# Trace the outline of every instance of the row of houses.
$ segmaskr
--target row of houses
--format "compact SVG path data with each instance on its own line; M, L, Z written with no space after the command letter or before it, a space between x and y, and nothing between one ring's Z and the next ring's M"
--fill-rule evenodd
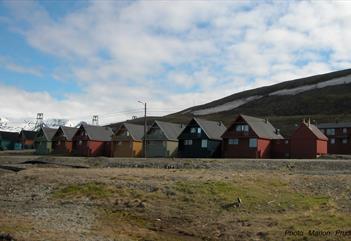
M32 131L22 130L20 133L16 132L14 132L0 131L0 150L16 150L29 149L33 149L34 147L34 139L36 135L36 131Z
M37 154L45 154L89 156L130 157L143 157L144 141L147 157L166 157L199 158L219 157L230 158L315 158L328 153L337 154L351 154L351 124L343 123L329 123L316 126L304 120L289 138L283 137L278 129L273 126L268 120L245 115L238 115L227 128L222 122L204 120L199 118L194 118L187 124L179 124L160 121L155 121L148 129L144 138L144 126L126 122L113 132L112 128L83 124L78 128L66 127L62 126L57 129L42 127L38 132L22 131L18 134L6 132L0 132L0 149L18 149L35 147Z

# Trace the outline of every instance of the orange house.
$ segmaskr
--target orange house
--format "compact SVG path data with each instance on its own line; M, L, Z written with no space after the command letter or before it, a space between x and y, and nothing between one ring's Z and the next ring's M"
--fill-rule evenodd
M52 139L52 153L55 154L63 155L67 155L71 154L73 146L72 138L73 138L78 129L73 127L60 126Z
M124 123L115 133L112 138L113 142L112 143L112 151L111 155L114 157L142 157L143 144L142 140L144 133L144 126L128 123Z

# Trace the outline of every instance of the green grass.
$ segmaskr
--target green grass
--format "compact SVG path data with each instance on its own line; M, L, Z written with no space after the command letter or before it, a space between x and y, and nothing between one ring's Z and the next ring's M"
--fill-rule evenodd
M91 183L77 184L72 184L57 190L52 193L54 194L52 194L54 198L63 199L61 198L87 197L96 199L100 198L104 198L112 196L114 191L106 185L104 184L92 182Z
M260 212L270 211L272 212L288 210L300 210L317 209L323 206L330 205L330 201L329 197L302 193L291 190L287 184L276 180L270 181L260 180L256 182L244 181L246 182L237 183L220 181L200 182L202 181L191 182L185 181L176 183L174 189L178 192L178 196L183 197L183 201L194 203L196 205L202 206L206 203L213 206L235 202L239 196L243 203L241 210Z
M154 179L129 179L116 185L92 182L79 184L72 184L58 189L52 193L53 197L61 199L90 197L99 200L100 205L105 203L98 212L96 230L105 233L107 237L116 237L127 240L206 240L206 236L211 240L222 240L217 235L219 227L226 227L220 232L234 235L237 240L243 239L240 234L250 234L248 239L281 240L284 230L302 230L307 234L309 229L322 230L328 230L347 229L351 224L351 218L347 211L341 211L338 201L330 194L332 186L328 190L318 189L317 183L328 182L321 177L305 179L307 184L315 183L306 188L299 175L291 175L287 176L271 172L256 174L245 173L229 178L209 178L205 172L200 174L208 177L204 179L193 177L184 179L182 175L193 175L185 171L175 179L156 179L158 188L151 192L147 185L155 186ZM243 204L238 208L226 205L236 201L239 196ZM317 240L318 238L307 236L297 240ZM146 205L141 208L136 205L140 200ZM292 237L285 237L285 240L296 240Z

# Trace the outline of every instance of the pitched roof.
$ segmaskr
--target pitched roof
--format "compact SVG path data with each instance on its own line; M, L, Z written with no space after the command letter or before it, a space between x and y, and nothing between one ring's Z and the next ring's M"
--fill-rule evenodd
M317 125L318 128L351 128L351 122L339 122L341 123L337 122L339 123L322 123Z
M244 115L240 115L247 123L257 135L259 138L270 139L284 139L284 137L280 134L278 133L276 128L274 128L272 124L267 120L260 118Z
M133 124L126 122L124 122L116 132L117 133L119 129L120 129L124 126L126 128L133 140L141 141L144 135L144 126L142 125Z
M302 124L304 125L311 130L311 131L318 139L323 140L328 140L328 137L327 137L317 128L318 127L312 124L303 122Z
M86 132L90 140L101 141L111 141L112 139L113 132L111 128L107 127L91 125L86 124L82 124L82 125Z
M55 134L57 130L57 129L45 127L43 127L41 128L45 136L48 141L51 141Z
M210 121L194 117L193 120L198 123L198 124L203 130L209 139L220 140L222 135L226 130L226 128L222 122L218 121Z
M177 139L179 135L185 127L185 125L183 124L179 124L167 122L159 121L156 120L152 126L155 125L157 125L162 131L168 140L178 141L177 140L179 139Z
M77 132L78 128L73 127L61 126L58 128L61 129L64 135L68 141L71 141L76 132Z
M21 130L20 135L24 135L25 138L30 140L34 140L35 137L37 132L35 131Z
M0 131L0 137L1 139L10 141L14 142L18 142L19 140L19 134L18 132L14 132Z

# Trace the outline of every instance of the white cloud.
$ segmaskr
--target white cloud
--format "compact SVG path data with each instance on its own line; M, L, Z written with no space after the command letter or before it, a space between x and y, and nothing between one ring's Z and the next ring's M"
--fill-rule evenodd
M43 74L39 67L29 67L20 65L10 61L7 59L0 56L0 65L8 70L23 74L27 74L32 75L39 77L41 77Z
M128 110L141 108L136 101L140 99L148 101L152 109L177 111L195 104L202 104L242 90L292 79L349 67L351 54L351 35L348 30L351 26L351 5L346 2L276 2L272 4L244 2L190 1L175 1L171 2L149 1L122 2L118 1L91 1L86 7L73 11L62 17L54 19L38 2L13 2L7 2L15 20L8 26L22 34L32 47L56 57L63 62L66 69L58 68L51 74L57 79L73 78L82 88L82 93L67 95L66 99L58 101L46 93L29 93L11 89L12 94L21 94L26 106L20 106L16 101L9 107L0 109L9 115L23 113L30 115L42 108L49 115L55 117L59 116L77 118L98 113L106 113L125 112L108 120L122 120L133 115ZM33 101L40 96L45 102Z

